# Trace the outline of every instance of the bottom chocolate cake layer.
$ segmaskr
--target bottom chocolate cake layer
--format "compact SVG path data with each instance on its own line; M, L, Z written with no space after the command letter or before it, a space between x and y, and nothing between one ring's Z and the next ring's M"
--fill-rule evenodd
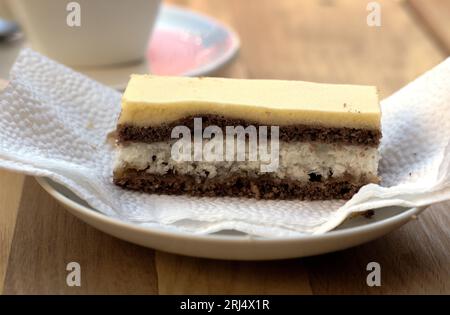
M164 175L148 173L142 170L128 169L123 170L116 170L114 173L114 183L123 188L149 193L178 195L185 194L196 196L216 197L217 196L244 197L260 199L288 199L311 200L340 199L350 199L361 187L369 182L363 178L356 180L350 175L345 175L339 178L328 179L324 181L316 178L311 178L311 181L306 183L287 179L276 178L268 174L264 174L253 178L235 174L224 178L215 178L203 179L187 175L180 175L168 174Z

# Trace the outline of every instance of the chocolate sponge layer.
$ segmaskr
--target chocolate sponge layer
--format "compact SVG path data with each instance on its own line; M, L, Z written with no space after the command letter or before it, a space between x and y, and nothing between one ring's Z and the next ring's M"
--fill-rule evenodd
M232 174L226 177L203 179L197 177L186 175L166 174L164 175L147 173L145 170L126 169L115 171L113 180L115 184L124 188L149 193L178 195L185 194L196 196L213 197L219 196L244 197L263 199L288 199L311 200L338 199L349 199L364 185L369 182L363 178L356 180L350 175L345 175L340 178L328 179L324 181L314 178L309 182L301 182L288 179L284 179L276 178L268 174L264 174L256 177L248 177L243 174Z
M225 135L225 126L243 126L244 128L250 125L258 127L260 124L240 119L232 119L221 116L210 115L200 116L190 116L164 125L143 127L131 125L121 124L117 125L116 135L119 143L131 142L139 142L150 143L170 140L172 129L177 126L185 126L189 128L193 135L194 127L194 117L202 117L202 127L205 128L210 125L215 125L221 128ZM373 146L378 146L381 136L381 130L345 128L335 128L304 125L288 125L286 126L279 126L279 140L288 142L291 141L316 141L328 143L333 143L337 142L345 144ZM270 136L270 127L268 130Z

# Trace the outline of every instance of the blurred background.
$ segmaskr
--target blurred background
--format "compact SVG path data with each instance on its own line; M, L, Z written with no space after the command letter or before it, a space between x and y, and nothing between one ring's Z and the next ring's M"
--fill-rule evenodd
M210 75L234 77L293 79L326 82L369 84L378 86L383 98L448 56L450 48L450 1L442 0L389 0L377 1L355 0L227 0L170 0L162 3L158 0L98 0L90 1L42 0L38 2L27 0L0 0L0 16L9 20L0 20L0 78L7 79L9 70L19 50L23 47L31 47L104 83L123 90L130 73L152 73L166 75Z

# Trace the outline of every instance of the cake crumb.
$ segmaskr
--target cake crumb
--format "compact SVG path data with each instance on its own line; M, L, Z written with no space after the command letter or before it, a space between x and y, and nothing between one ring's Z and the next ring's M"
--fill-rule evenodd
M260 199L260 192L258 187L255 183L251 182L250 185L250 189L251 191L254 195L256 199Z

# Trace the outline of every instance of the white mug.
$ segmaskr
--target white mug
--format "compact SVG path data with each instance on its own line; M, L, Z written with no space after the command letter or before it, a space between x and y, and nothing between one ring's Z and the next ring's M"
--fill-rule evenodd
M0 17L16 20L23 29L32 48L55 60L71 66L96 66L109 65L137 61L144 58L148 42L160 5L160 0L38 0L0 0Z

